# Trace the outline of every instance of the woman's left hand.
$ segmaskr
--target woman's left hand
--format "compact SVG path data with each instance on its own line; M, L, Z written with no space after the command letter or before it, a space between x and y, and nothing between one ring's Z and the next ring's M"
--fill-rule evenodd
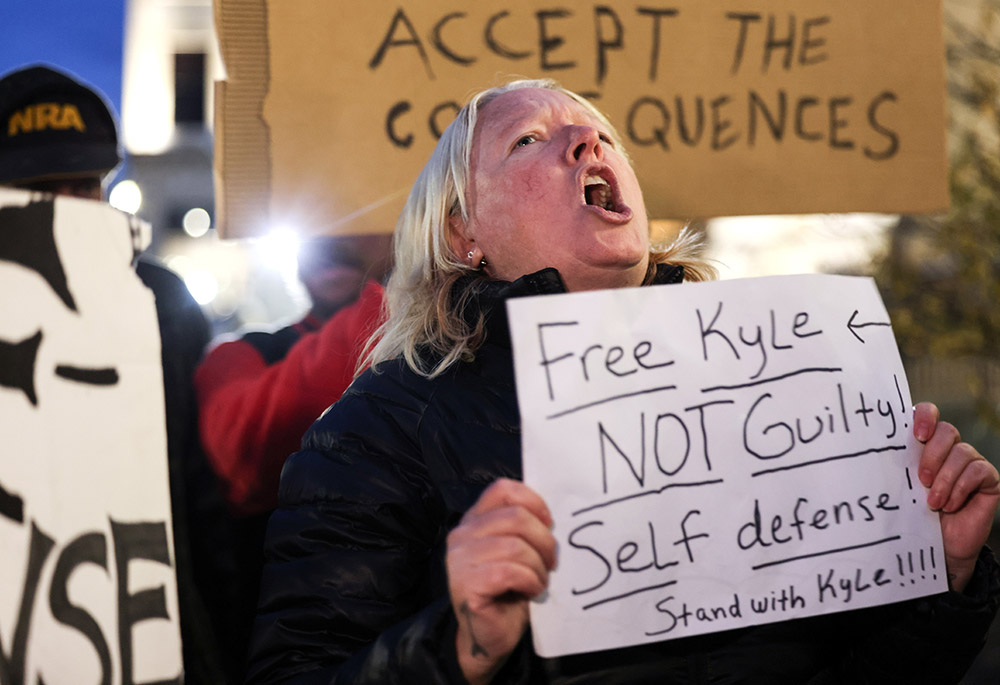
M973 572L979 553L989 534L1000 499L1000 477L996 468L973 447L962 441L958 430L950 423L939 421L939 409L933 404L924 402L914 408L914 436L924 445L918 468L918 479L928 489L927 502L931 510L939 511L950 588L960 592L965 588Z

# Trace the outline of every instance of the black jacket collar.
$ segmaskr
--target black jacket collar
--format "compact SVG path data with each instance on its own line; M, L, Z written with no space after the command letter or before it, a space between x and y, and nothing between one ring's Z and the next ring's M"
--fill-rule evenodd
M474 328L483 317L487 341L509 346L509 328L506 313L505 300L530 296L566 293L565 285L558 271L550 267L521 277L512 282L492 280L470 275L457 281L452 291L454 300L461 302L463 292L467 297L462 313L467 324ZM658 264L652 284L669 284L683 282L684 268L679 265Z

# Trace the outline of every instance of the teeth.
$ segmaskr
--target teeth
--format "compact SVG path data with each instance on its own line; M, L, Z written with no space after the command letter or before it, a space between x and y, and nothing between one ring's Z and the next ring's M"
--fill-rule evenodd
M609 183L604 179L596 175L588 175L584 180L584 203L601 207L606 210L610 211L614 211L614 203L612 197L612 189Z
M606 185L593 184L587 187L591 189L584 194L584 202L591 205L598 206L610 211L613 207L611 195L611 187Z
M597 204L610 212L614 208L611 199L610 187L606 186L601 189Z

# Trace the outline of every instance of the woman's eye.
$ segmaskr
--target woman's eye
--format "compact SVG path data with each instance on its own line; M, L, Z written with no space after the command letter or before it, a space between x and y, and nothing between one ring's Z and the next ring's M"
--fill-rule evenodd
M523 147L531 144L532 143L536 142L536 138L531 135L526 135L517 140L514 147Z
M604 133L599 133L599 139L604 143L613 147L614 143L610 136Z

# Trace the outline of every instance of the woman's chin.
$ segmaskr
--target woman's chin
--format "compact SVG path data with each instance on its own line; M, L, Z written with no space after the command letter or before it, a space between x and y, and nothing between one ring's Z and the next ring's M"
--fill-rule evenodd
M648 252L639 257L621 255L614 259L605 259L591 261L572 269L560 270L560 274L569 291L576 291L632 287L641 285L644 280L648 263Z
M589 254L586 261L596 267L616 271L628 271L634 269L645 270L649 255L649 240L631 237L618 240L605 241Z

